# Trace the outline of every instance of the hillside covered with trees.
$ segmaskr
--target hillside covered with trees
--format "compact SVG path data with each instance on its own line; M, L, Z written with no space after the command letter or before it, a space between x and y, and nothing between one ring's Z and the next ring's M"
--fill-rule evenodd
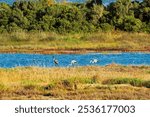
M52 0L23 0L12 3L12 5L5 3L0 3L0 33L6 32L21 31L19 30L28 31L47 31L59 33L75 33L86 32L107 31L118 30L132 32L146 32L150 33L150 0L144 0L141 2L134 0L135 1L129 0L118 0L109 4L107 7L103 5L101 0L92 0L85 3L68 3L62 0L62 3L57 3Z

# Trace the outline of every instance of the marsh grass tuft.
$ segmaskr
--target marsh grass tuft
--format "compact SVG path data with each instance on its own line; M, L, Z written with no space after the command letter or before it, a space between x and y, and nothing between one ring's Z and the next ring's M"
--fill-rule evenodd
M73 89L73 82L72 81L68 79L65 79L61 81L61 85L66 89L70 90Z
M143 80L137 78L133 78L132 80L131 78L129 84L133 85L131 86L136 86L141 87L143 83Z
M110 79L103 82L103 84L129 84L133 86L138 86L138 87L142 86L143 82L143 80L136 78L118 78L114 79Z
M25 85L24 88L26 90L34 90L35 89L35 85L31 84L27 84L29 85Z
M146 81L144 81L143 84L144 87L149 88L150 88L150 80Z
M32 90L36 89L37 86L34 81L27 80L23 80L21 83L21 84L25 90Z
M56 83L49 83L48 85L41 87L45 90L51 90L55 88L56 87Z
M24 42L25 41L29 41L29 37L27 36L30 36L26 33L22 31L23 32L16 32L10 33L10 37L11 41L16 42L18 42L21 41L19 42L23 41Z
M84 79L84 83L87 84L93 84L98 83L98 77L97 76L93 76L93 77L86 79L88 78Z

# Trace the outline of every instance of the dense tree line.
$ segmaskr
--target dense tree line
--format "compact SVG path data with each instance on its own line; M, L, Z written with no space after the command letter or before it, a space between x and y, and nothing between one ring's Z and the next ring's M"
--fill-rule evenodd
M0 32L9 32L22 30L29 31L52 31L60 33L65 33L84 32L105 31L116 30L120 30L132 32L149 32L150 34L150 0L143 0L142 2L127 0L116 0L118 1L112 3L107 6L102 5L102 1L100 0L92 0L85 3L68 3L64 2L60 3L57 3L51 0L23 0L15 2L11 5L4 3L0 3Z

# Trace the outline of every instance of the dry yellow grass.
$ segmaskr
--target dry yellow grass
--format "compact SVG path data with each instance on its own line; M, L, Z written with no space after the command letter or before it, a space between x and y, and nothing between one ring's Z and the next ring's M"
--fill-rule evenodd
M150 88L140 87L134 87L128 84L124 85L110 85L108 84L104 85L103 82L109 80L107 79L126 78L132 79L135 78L140 79L144 81L146 81L150 80L150 67L146 66L141 66L137 67L129 66L128 67L116 65L110 65L108 66L103 67L93 66L86 67L64 68L46 68L28 67L4 69L0 69L0 98L3 99L150 99Z
M122 51L150 51L150 34L142 33L137 33L119 32L115 31L117 32L102 32L83 34L71 34L61 35L53 33L47 32L22 32L4 33L0 35L0 52L31 52L48 53L52 53L52 51L57 50L55 51L73 50L75 49L80 50L107 51L111 50Z

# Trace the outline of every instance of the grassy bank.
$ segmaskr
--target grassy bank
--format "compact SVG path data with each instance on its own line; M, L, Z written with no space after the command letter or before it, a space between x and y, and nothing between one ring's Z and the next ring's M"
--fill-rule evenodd
M77 34L69 34L61 35L53 33L45 32L27 32L29 33L24 32L20 32L6 33L0 34L0 52L17 52L38 53L73 53L77 52L78 53L82 52L105 51L150 51L150 34L142 33L136 33L118 32L114 31L116 32L101 32L97 33Z
M86 67L64 68L48 68L26 67L22 67L6 69L0 69L0 99L150 99L150 66L141 66L137 67L133 66L121 66L113 64L108 66L102 67L92 66Z

